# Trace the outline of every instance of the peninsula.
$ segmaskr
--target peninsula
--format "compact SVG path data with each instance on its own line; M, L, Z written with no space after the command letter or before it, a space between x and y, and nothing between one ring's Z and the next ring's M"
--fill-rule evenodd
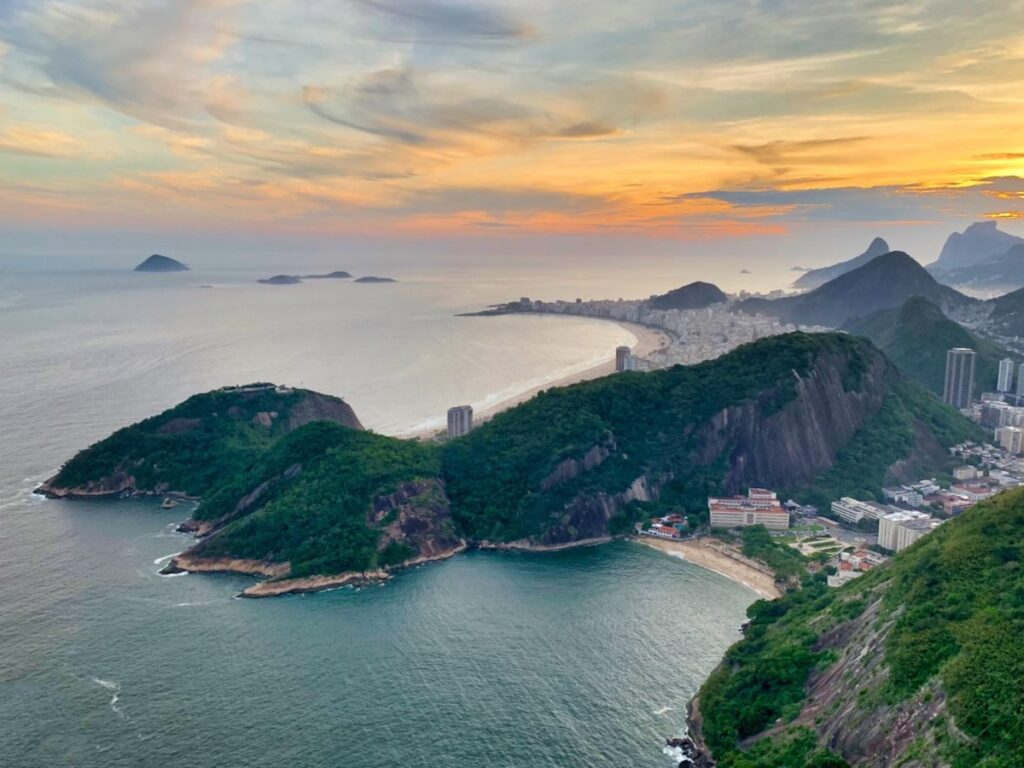
M453 555L466 547L552 548L623 536L657 509L681 510L698 525L707 522L707 496L757 486L775 487L798 499L813 501L883 484L907 471L940 471L951 462L945 448L977 434L975 426L906 379L869 341L842 334L791 333L749 343L714 361L637 375L615 375L545 392L498 415L464 437L441 444L392 438L364 431L349 406L337 398L265 383L199 394L164 413L123 429L77 455L38 490L62 498L180 493L203 500L185 526L202 537L198 544L172 562L171 569L240 571L265 576L267 585L247 592L254 596L382 578L397 568Z
M186 264L169 257L158 254L153 254L135 267L133 271L140 272L170 272L189 271L190 269Z

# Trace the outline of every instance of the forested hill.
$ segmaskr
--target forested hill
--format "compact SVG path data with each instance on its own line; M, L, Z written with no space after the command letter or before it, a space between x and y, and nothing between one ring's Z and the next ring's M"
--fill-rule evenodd
M259 383L235 387L228 387L193 396L174 408L125 428L74 456L40 490L54 496L97 496L136 492L206 494L217 484L250 466L278 437L316 420L334 421L356 429L362 428L353 410L342 399L305 390Z
M775 299L751 298L736 304L737 311L770 315L791 323L839 328L850 319L863 316L880 309L899 307L912 297L920 295L945 310L959 310L979 304L977 300L939 283L918 263L906 253L895 251L877 257L860 267L844 274L807 293Z
M695 733L701 734L720 768L839 768L843 766L922 768L1018 768L1024 764L1024 656L1020 649L1024 626L1024 488L987 500L947 523L887 563L837 590L826 588L823 575L808 579L803 589L773 602L758 601L748 610L751 620L744 639L732 647L699 693Z
M627 373L549 391L503 413L466 436L442 445L389 438L343 427L350 413L341 401L305 393L284 393L272 387L245 394L220 391L197 396L167 413L118 432L72 459L43 489L52 495L180 490L204 497L193 523L207 537L192 551L197 557L258 560L294 576L372 569L450 553L466 542L555 545L621 533L658 508L684 511L697 524L706 518L706 496L764 485L808 501L876 493L898 471L938 472L950 462L945 447L975 434L973 425L904 378L870 342L844 334L793 334L759 340L711 362L647 373ZM319 417L307 403L323 402Z
M994 342L978 336L944 315L941 309L922 297L913 297L900 308L884 309L847 323L844 329L851 333L869 338L909 377L920 383L936 395L942 396L947 352L952 347L967 347L977 351L975 376L979 390L994 388L1000 360L1010 355L1006 350Z

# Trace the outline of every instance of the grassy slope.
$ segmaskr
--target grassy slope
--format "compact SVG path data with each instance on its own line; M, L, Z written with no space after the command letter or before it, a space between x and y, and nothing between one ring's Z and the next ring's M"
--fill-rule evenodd
M957 767L1009 768L1024 764L1024 656L1018 649L1024 626L1024 489L1004 494L978 506L933 533L883 567L838 590L829 590L816 579L809 579L804 589L774 603L758 602L750 610L752 621L745 639L733 646L700 691L705 737L723 768L752 766L788 768L843 764L824 753L806 728L791 729L759 742L747 754L738 749L738 742L770 728L777 719L792 720L806 703L805 684L813 669L827 669L846 653L860 653L855 634L848 649L817 650L815 643L826 633L858 617L870 601L882 600L876 623L891 626L884 640L884 662L888 670L868 696L859 695L861 707L888 707L933 696L936 688L945 694L946 715L921 724L919 738L908 751L932 749L931 759ZM968 738L959 737L949 720Z
M914 297L899 308L881 310L846 324L845 331L868 338L877 346L909 377L920 383L938 396L942 396L947 349L954 347L967 347L977 350L976 380L979 389L992 390L996 381L999 361L1009 354L998 344L979 337L944 315L938 307L921 297Z

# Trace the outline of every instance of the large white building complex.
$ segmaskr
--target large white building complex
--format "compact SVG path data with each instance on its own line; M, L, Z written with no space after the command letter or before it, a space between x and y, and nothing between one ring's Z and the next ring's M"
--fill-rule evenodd
M865 501L861 501L848 497L844 497L831 503L831 510L840 520L854 525L864 519L880 520L883 516L902 510L892 506Z
M763 525L768 529L784 530L789 528L789 514L778 500L775 492L766 489L750 488L747 495L727 498L709 498L710 523L713 528L730 528L757 525Z
M939 526L941 522L922 512L901 510L882 516L879 521L878 545L886 549L897 552L907 548L919 539Z

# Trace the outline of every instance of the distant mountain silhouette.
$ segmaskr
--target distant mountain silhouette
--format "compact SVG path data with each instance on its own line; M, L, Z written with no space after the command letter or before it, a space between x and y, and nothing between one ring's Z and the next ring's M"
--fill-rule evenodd
M648 302L650 308L660 310L685 310L705 308L713 304L723 303L728 300L726 294L713 284L697 281L673 290L661 295L652 296Z
M153 254L146 259L134 268L134 271L143 272L165 272L188 271L190 269L187 265L172 258L157 254Z
M937 273L974 265L1005 253L1013 246L1024 243L1024 239L998 230L996 221L975 222L967 227L963 233L954 233L949 236L937 260L929 265L929 271Z
M841 275L849 272L869 262L873 259L890 251L888 243L880 237L875 237L865 252L854 258L823 268L808 270L793 283L793 287L805 290L812 290Z
M940 308L923 297L916 296L909 299L899 308L882 309L847 323L843 329L853 334L867 337L877 346L908 376L916 380L937 395L942 396L947 350L954 347L966 347L976 350L976 379L980 388L994 388L1000 360L1008 356L1008 352L996 343L978 336L943 314Z
M930 269L941 281L947 284L1007 290L1024 286L1024 242L1012 247L1004 253L986 259L976 264L947 270Z
M736 306L737 311L766 314L795 324L840 327L849 319L863 316L880 309L898 307L914 296L922 296L946 311L962 308L980 302L938 282L920 264L904 252L894 251L877 257L866 264L831 281L807 293L775 300L747 299Z

